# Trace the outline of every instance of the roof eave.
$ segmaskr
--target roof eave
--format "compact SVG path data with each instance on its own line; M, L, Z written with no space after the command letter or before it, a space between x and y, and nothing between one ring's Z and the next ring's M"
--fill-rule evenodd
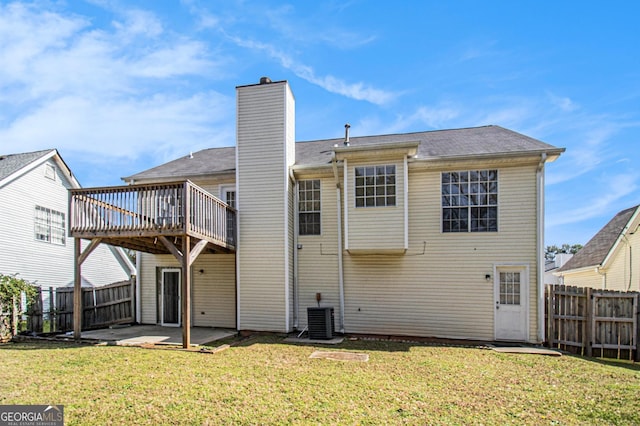
M639 218L640 212L640 206L638 206L635 211L629 219L618 236L614 243L609 250L607 254L601 264L605 268L606 268L621 241L625 236L631 225L635 220Z

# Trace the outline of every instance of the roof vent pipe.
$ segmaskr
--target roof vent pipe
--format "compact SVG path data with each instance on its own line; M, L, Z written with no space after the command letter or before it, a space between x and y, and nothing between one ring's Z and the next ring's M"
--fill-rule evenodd
M343 145L347 147L350 146L350 142L349 135L350 124L346 123L344 127L345 127L345 137Z
M260 84L268 84L272 82L270 78L265 76L264 76L260 78Z

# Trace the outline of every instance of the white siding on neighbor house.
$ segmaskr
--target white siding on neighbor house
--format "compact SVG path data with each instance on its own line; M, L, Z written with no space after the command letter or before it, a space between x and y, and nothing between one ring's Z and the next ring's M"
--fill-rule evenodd
M235 276L235 256L231 254L202 254L192 266L192 319L193 326L210 327L235 328L236 313ZM171 255L154 255L146 253L139 253L141 269L138 283L140 287L141 309L141 324L157 324L157 291L158 269L167 268L180 268L179 262Z
M19 273L19 277L45 287L56 287L73 285L74 269L74 239L68 236L68 231L65 231L65 244L61 245L36 240L34 232L34 213L36 205L64 213L66 229L69 225L68 208L68 188L73 187L52 158L13 181L0 188L0 199L4 201L0 210L0 273L7 274ZM129 279L129 271L119 263L118 259L107 246L101 244L87 259L82 266L82 277L94 286L100 286ZM45 177L46 163L55 166L56 172L55 180ZM89 244L84 240L83 247Z
M345 242L345 248L353 252L361 251L368 252L401 251L405 249L405 237L404 172L404 164L402 160L388 161L358 161L348 160L347 165L347 194L344 205L347 213L346 228L348 232ZM380 207L355 207L355 167L394 165L396 169L396 205Z
M238 328L248 330L290 331L291 326L288 317L290 306L290 272L291 246L289 242L289 205L291 185L287 167L293 163L294 141L292 118L293 97L286 82L238 87L237 116L238 114L236 159L237 163L237 197L239 244L237 255L239 288L238 300L240 313Z
M493 275L493 265L509 263L529 266L529 341L535 341L537 333L536 197L536 164L514 167L477 163L473 169L499 168L499 233L441 233L441 204L440 171L412 169L409 173L409 250L403 255L344 256L345 286L345 331L351 333L368 333L394 335L408 335L490 340L494 339L494 311L495 307L493 279L486 281L485 274ZM324 289L323 298L329 304L337 304L337 257L318 255L317 243L311 246L312 237L307 237L300 255L300 284L305 303L300 306L316 306L311 299L317 288ZM322 254L337 253L332 248L337 246L333 203L324 203L322 207L323 217ZM367 229L377 229L376 217L372 217L369 224L361 224L362 240L367 238ZM332 179L324 179L323 188L333 184ZM448 171L469 169L455 166Z

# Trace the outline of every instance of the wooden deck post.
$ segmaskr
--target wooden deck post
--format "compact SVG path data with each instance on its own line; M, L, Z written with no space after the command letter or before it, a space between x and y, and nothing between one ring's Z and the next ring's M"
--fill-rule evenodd
M81 266L82 262L81 255L81 239L77 238L74 238L74 285L73 308L74 339L78 340L81 338L82 318L82 303L81 280Z
M191 239L188 235L183 237L182 252L182 326L183 348L188 349L190 346L191 310L191 264L190 260L191 254Z

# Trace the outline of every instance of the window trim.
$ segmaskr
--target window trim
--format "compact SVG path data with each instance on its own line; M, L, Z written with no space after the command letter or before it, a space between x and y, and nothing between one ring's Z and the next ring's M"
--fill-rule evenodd
M398 169L397 164L390 163L383 164L356 166L353 167L354 208L358 209L363 208L381 208L388 207L393 208L398 207ZM389 167L393 167L393 183L391 184L386 182L380 186L377 181L379 177L386 178L392 174L386 173ZM385 172L383 176L378 175L378 168L384 168ZM368 176L366 170L373 167L373 176ZM366 194L368 188L372 188L374 193L372 196ZM378 195L378 188L384 188L384 194ZM367 178L373 178L373 184L367 184ZM367 199L373 199L373 205L367 205ZM358 188L363 188L363 195L358 195ZM377 205L379 199L385 200L383 205ZM393 194L388 194L388 188L393 187ZM359 186L358 181L359 178L363 179L363 185ZM362 170L363 176L358 176L358 169ZM393 204L387 203L391 197L393 200ZM358 205L358 200L362 200L363 205Z
M500 231L500 179L500 169L496 168L486 168L482 169L474 169L442 171L440 171L439 190L440 201L439 205L440 213L440 221L441 233L452 234L460 234L477 233L481 234L486 233L495 233ZM495 181L497 186L495 194L496 196L496 201L495 205L485 204L476 206L469 204L465 206L457 206L460 208L466 208L468 213L467 218L467 231L446 231L444 228L444 212L446 208L452 208L452 206L445 206L443 203L444 194L442 189L443 187L442 178L444 173L461 173L466 172L468 175L472 172L486 172L495 171L496 175ZM471 211L472 207L495 208L496 214L496 226L495 230L472 230L471 225ZM471 181L469 178L467 182L470 187Z
M297 232L299 236L321 236L323 232L322 207L322 179L302 179L297 181L296 196L297 216L298 226ZM302 210L300 207L301 202L300 200L301 182L313 182L317 181L319 185L318 191L318 196L319 210L311 210L313 211ZM318 233L301 233L301 226L302 222L300 219L302 214L318 214L318 224L319 226ZM312 187L311 193L316 192ZM313 198L312 202L316 202ZM305 191L310 192L306 190L306 188Z
M40 242L60 246L66 246L66 241L67 225L65 213L53 209L38 205L34 205L34 240ZM38 226L42 230L46 230L46 234L40 233L38 231ZM61 221L54 222L53 217L57 216ZM38 235L44 235L46 239L39 238ZM59 238L53 238L56 234ZM41 217L39 217L39 212L41 212ZM57 229L57 233L53 232Z

